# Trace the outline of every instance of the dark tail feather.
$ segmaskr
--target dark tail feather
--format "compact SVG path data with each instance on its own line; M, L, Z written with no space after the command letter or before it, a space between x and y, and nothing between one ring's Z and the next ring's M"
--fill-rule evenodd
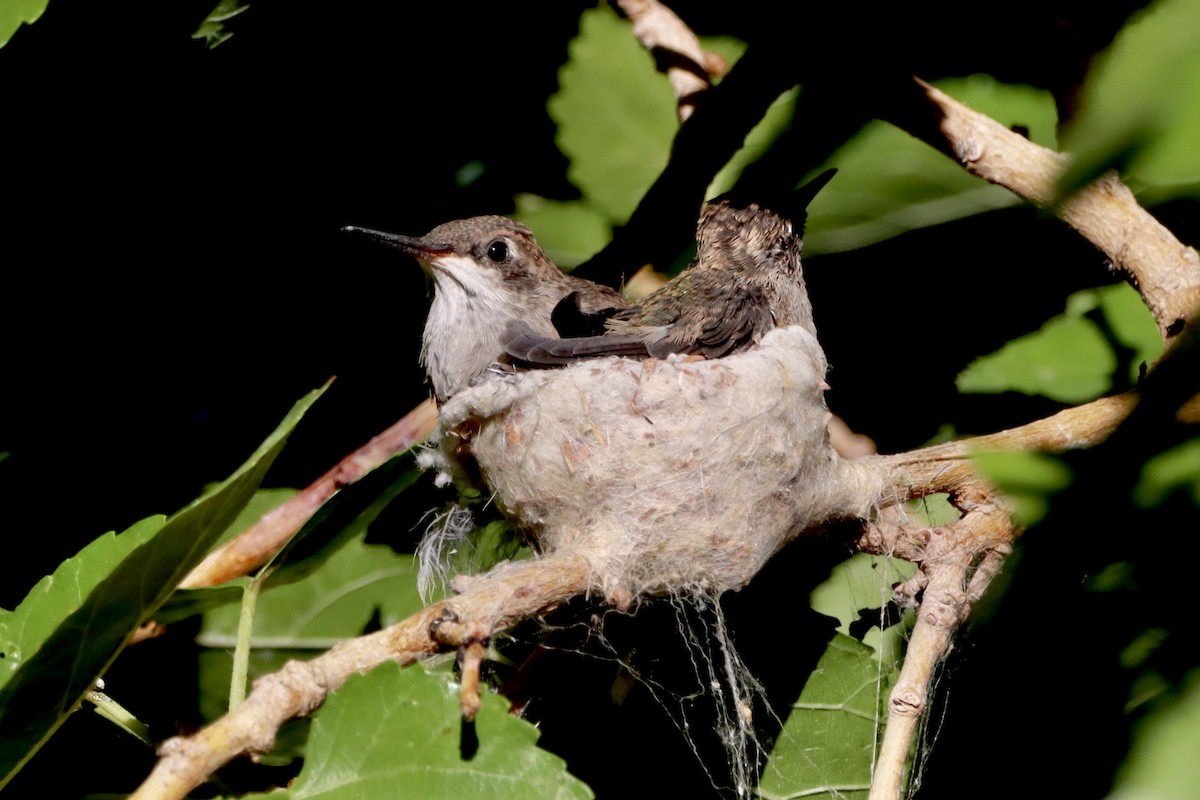
M578 337L563 339L548 338L525 333L516 335L506 343L505 350L510 359L519 365L534 368L562 366L583 359L605 356L619 356L637 358L650 357L646 344L638 337L627 335L611 335Z

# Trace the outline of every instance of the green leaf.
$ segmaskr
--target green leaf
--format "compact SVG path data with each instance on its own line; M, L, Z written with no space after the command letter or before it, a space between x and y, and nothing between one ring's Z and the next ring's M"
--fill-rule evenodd
M742 146L714 178L706 193L709 198L730 190L746 166L763 155L775 139L789 127L794 115L799 88L797 87L783 94L773 102L763 117L747 135Z
M939 493L924 496L907 504L908 512L916 515L926 526L938 526L950 524L961 517L961 513L950 502L948 494Z
M1115 357L1095 324L1082 317L1069 316L1053 319L1036 333L1013 340L995 353L972 362L957 378L957 389L964 393L1000 393L1006 391L1018 391L1032 395L1042 395L1067 403L1085 402L1101 396L1112 387L1111 375L1116 365Z
M387 626L420 610L423 606L416 590L416 562L414 556L395 553L389 546L365 544L361 533L357 538L331 555L326 562L300 582L269 587L258 599L251 645L259 648L324 649L339 641L359 635L378 611L380 625ZM211 647L232 647L236 638L238 606L226 606L205 613L199 643Z
M54 621L53 629L33 652L22 647L19 666L0 690L0 762L0 787L6 783L61 724L123 648L128 637L170 595L180 580L195 566L250 499L293 428L325 389L320 389L298 402L280 425L230 478L166 520L154 536L139 544L93 586L76 609L70 610L56 594L46 609L39 604L47 594L31 595L14 613L33 617L48 616Z
M1142 298L1130 284L1123 283L1095 290L1099 307L1103 313L1105 322L1118 342L1133 351L1128 378L1132 382L1138 379L1141 365L1155 362L1163 350L1163 340L1153 317Z
M1200 506L1200 438L1193 438L1150 459L1143 465L1140 478L1133 491L1134 502L1141 508L1152 508L1160 505L1175 491L1188 492L1194 503Z
M827 579L810 593L810 605L816 611L839 620L838 632L853 636L858 628L872 624L863 636L854 636L870 647L885 654L885 659L892 660L900 658L904 639L912 624L894 625L881 632L880 625L882 610L892 599L892 586L911 577L916 570L916 566L910 562L892 558L858 553L834 567Z
M362 536L367 527L400 492L412 485L422 471L412 463L412 449L393 457L361 479L343 488L323 504L272 560L273 570L267 580L267 586L277 586L302 580L318 568L345 543ZM165 602L156 616L158 621L165 623L241 601L244 579L214 587L178 590ZM291 488L259 491L229 528L224 540L241 533L270 511L296 493Z
M1183 682L1182 690L1144 719L1135 730L1133 745L1116 779L1114 792L1109 795L1110 800L1133 800L1137 798L1154 798L1158 800L1188 800L1195 797L1196 787L1200 780L1200 761L1195 756L1200 750L1200 671L1192 669Z
M1015 339L994 353L975 360L957 377L958 390L965 393L994 393L1016 391L1033 395L1040 394L1062 402L1077 403L1095 399L1111 389L1117 357L1097 324L1083 315L1097 308L1103 312L1103 319L1117 341L1135 352L1128 379L1136 379L1138 364L1154 360L1161 351L1161 342L1148 311L1134 290L1125 284L1074 293L1069 297L1065 313L1050 320L1037 332Z
M600 250L611 239L612 229L610 218L584 201L557 201L530 194L520 194L515 199L516 205L515 218L529 226L535 233L547 256L561 268L568 270L582 263Z
M759 795L769 800L802 797L839 799L867 797L876 742L884 723L883 709L898 670L892 664L881 664L874 650L842 634L837 634L830 642L785 722L758 787Z
M45 10L48 4L48 0L5 0L0 3L0 47L4 46L9 41L21 24L31 24L38 20Z
M197 700L201 717L205 722L214 720L228 713L233 654L232 649L214 649L202 649L197 655L198 696ZM248 675L251 682L264 675L277 672L290 660L304 660L314 657L311 650L258 649L249 651Z
M584 195L580 200L557 201L530 194L517 195L515 217L532 228L551 261L568 270L588 260L610 241L613 227L626 219L666 163L677 128L674 99L661 77L648 68L646 53L635 42L627 24L616 18L606 6L583 13L586 24L572 49L571 60L560 73L560 91L550 100L549 109L559 128L558 144L572 161L571 176ZM724 181L731 184L746 163L759 154L790 118L791 106L784 102L779 112L756 128L712 190L715 194ZM702 48L719 54L731 65L746 51L745 42L729 37L703 37ZM603 114L604 137L596 135L597 101L618 108L621 118ZM618 80L598 79L598 74L629 73ZM614 152L623 162L613 163ZM631 108L642 109L635 114L629 113Z
M46 576L31 589L22 603L13 611L3 611L0 617L0 686L4 685L31 656L36 653L64 619L81 606L95 587L119 566L132 551L155 535L163 526L166 516L158 515L138 522L120 534L110 532L91 542L73 557L63 562L52 575Z
M315 714L303 770L286 791L269 793L270 798L362 798L417 797L430 800L485 796L568 799L594 797L590 790L567 772L561 759L537 747L538 731L534 726L509 714L506 701L487 691L473 727L462 722L458 689L445 675L427 673L418 667L404 669L387 662L365 675L351 677Z
M582 13L579 33L569 45L569 59L559 73L560 90L549 100L548 111L558 126L557 144L570 161L568 176L596 211L604 215L610 224L623 224L666 164L677 127L675 99L666 77L656 72L652 57L639 44L628 27L606 3Z
M872 122L830 157L822 168L838 167L838 176L815 198L809 213L804 245L806 254L839 252L858 248L910 231L1021 203L1016 195L968 174L952 160L886 122ZM937 81L936 86L962 102L1004 124L1028 129L1031 140L1054 147L1056 114L1050 94L1024 86L1002 84L989 76L976 75L965 78Z
M1031 452L994 451L973 453L972 458L983 475L997 487L1013 505L1013 517L1018 526L1028 528L1040 521L1048 511L1051 497L1069 486L1073 478L1072 470L1059 459L1047 454Z
M801 89L796 87L784 93L772 103L763 117L747 135L742 146L714 178L705 194L710 198L731 189L747 165L761 157L780 134L786 131L793 122L797 98ZM717 52L732 66L744 53L746 46L741 40L714 37L702 39L702 46L706 51Z
M343 488L323 504L271 562L274 568L268 584L273 585L301 580L319 568L341 545L359 536L397 496L415 482L422 471L415 463L413 455L415 447L393 457L355 482Z
M1132 181L1157 187L1156 195L1196 195L1200 177L1200 151L1195 147L1200 138L1200 53L1194 43L1200 26L1200 0L1162 0L1133 16L1089 72L1080 97L1080 110L1064 130L1063 147L1072 154L1072 163L1061 184L1068 192L1110 167L1123 169Z
M247 10L248 6L240 5L240 0L220 0L193 34L191 38L205 40L207 48L211 49L228 40L233 34L225 28L225 23L234 17Z

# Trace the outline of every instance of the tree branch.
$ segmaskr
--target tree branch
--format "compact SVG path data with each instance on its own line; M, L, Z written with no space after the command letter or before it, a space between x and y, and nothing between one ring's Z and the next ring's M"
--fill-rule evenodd
M1184 245L1139 204L1117 175L1110 172L1064 201L1059 197L1059 181L1065 170L1067 157L1034 143L959 102L925 82L914 78L907 93L889 103L881 117L955 159L970 173L1010 190L1019 196L1052 211L1104 253L1116 267L1127 273L1152 313L1165 342L1169 342L1200 314L1200 256L1194 248Z
M876 538L880 531L868 531L859 542L864 552L889 552L876 549L882 541L902 533L902 541L913 551L902 557L920 564L923 586L916 622L910 636L901 672L889 699L887 720L869 795L870 800L892 800L900 797L911 746L927 706L928 694L936 667L950 649L954 635L999 568L1000 561L1010 552L1013 533L1008 511L992 502L993 489L977 482L969 491L960 491L957 501L971 508L958 522L944 527L912 531L899 527Z
M694 234L697 215L712 179L744 143L746 137L777 98L795 84L794 79L777 69L773 56L752 44L720 83L713 88L675 135L669 162L624 225L614 231L613 238L605 248L574 270L575 274L615 286L647 264L660 267L673 261Z
M685 23L671 10L655 0L616 0L617 5L630 21L633 32L640 42L655 58L660 70L666 73L677 100L679 121L686 121L711 87L710 74L718 74L724 70L723 59L703 50L697 37Z
M437 417L436 404L427 399L390 427L344 458L339 463L295 496L266 514L250 528L208 555L180 584L180 588L194 588L216 585L252 572L270 559L330 497L342 488L357 481L392 457L426 438L436 426Z
M307 662L291 661L278 672L259 678L246 700L232 711L191 736L171 738L161 746L159 762L129 800L161 800L182 798L219 768L239 755L264 753L272 748L276 731L286 720L311 713L354 673L365 672L388 660L405 665L458 643L439 636L439 628L467 619L476 631L499 632L520 621L549 611L565 600L588 591L589 568L580 558L543 559L504 564L474 581L464 594L435 604L386 629L339 643L322 655Z
M872 525L859 543L864 550L892 553L922 563L924 599L901 679L893 695L881 766L871 797L897 797L904 762L915 726L911 724L924 704L933 665L945 655L955 630L994 574L1011 537L1007 515L974 474L968 455L981 448L1060 450L1089 447L1103 441L1134 409L1142 395L1129 392L1090 403L1008 431L890 456L871 456L843 462L859 479L871 472L885 487L874 508L945 490L965 514L957 523L935 531L914 531L899 525ZM180 798L235 755L267 750L281 721L310 712L351 674L390 659L406 664L443 648L467 643L451 633L459 623L468 623L477 641L480 631L495 632L599 586L594 566L565 548L537 560L505 565L475 580L461 596L437 604L388 629L343 643L305 665L294 662L278 674L262 678L241 707L190 738L168 741L159 763L133 798ZM1194 250L1184 247L1138 206L1126 188L1111 175L1057 208L1063 218L1133 276L1168 342L1196 315L1200 302L1200 275ZM1035 145L917 80L907 107L891 109L888 119L958 159L968 170L1049 208L1054 201L1054 188L1062 169L1062 157ZM779 94L775 85L753 93L759 104ZM685 129L715 107L707 103ZM794 534L778 537L780 547Z

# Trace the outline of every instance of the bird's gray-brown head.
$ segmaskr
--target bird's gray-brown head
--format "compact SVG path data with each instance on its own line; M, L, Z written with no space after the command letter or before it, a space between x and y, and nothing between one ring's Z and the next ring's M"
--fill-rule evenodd
M800 326L815 335L812 310L801 268L801 245L808 203L836 172L830 169L796 191L765 192L758 189L738 188L706 204L697 223L697 254L688 268L634 305L617 311L606 318L604 332L571 339L538 341L530 336L514 344L511 350L528 363L555 365L603 355L663 358L675 353L715 358L730 355L757 344L768 331L776 327Z
M779 279L793 279L800 269L800 253L802 241L803 219L797 229L792 219L771 208L754 203L734 203L726 198L706 203L697 227L697 266L703 267L711 263L721 263L724 269L733 269L745 273L755 272L772 275Z
M434 282L434 292L422 339L421 358L439 403L446 400L496 363L505 361L505 342L519 332L548 337L557 335L550 317L559 301L575 290L608 295L610 305L624 304L623 298L613 290L564 274L545 254L528 227L504 216L487 215L442 223L423 236L414 237L354 226L342 229L388 244L414 257Z

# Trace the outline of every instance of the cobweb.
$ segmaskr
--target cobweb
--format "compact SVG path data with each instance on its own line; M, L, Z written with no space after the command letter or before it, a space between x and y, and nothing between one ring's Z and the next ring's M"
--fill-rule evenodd
M768 689L746 662L734 639L740 635L761 651L760 632L743 631L743 625L732 626L719 594L695 590L644 602L630 614L599 608L588 622L568 613L556 623L544 620L535 629L518 635L526 645L562 650L573 655L610 662L635 687L641 687L670 722L718 796L732 798L756 797L765 772L788 772L777 761L776 745L791 735L789 715L813 710L768 696ZM914 613L892 603L892 585L909 576L912 565L894 558L857 554L834 569L812 594L813 615L836 616L841 632L873 649L873 673L862 688L869 696L872 752L878 746L885 723L887 701L905 646ZM471 512L451 505L432 517L421 550L422 593L435 591L447 577L433 567L445 561L446 551L474 546L465 538L472 525ZM779 758L804 759L807 776L803 797L866 798L870 775L848 782L836 767L825 764L821 741L790 748ZM605 630L616 617L633 626L650 607L673 621L663 624L674 644L650 655L632 650L620 637L611 640ZM937 738L941 717L929 720L929 708L942 715L946 704L933 701L941 683L931 689L907 788L910 797L919 786L921 773ZM783 601L762 604L768 614L778 614L782 628L807 598L786 586ZM793 685L814 681L802 663L786 663ZM783 629L780 641L769 644L788 662L789 631ZM588 725L587 717L575 717L576 725ZM759 601L738 597L753 606ZM575 636L560 635L574 629Z
M707 694L711 704L714 731L727 756L728 774L716 774L707 762L692 736L689 714L695 696L683 696L666 692L648 676L643 676L642 682L676 725L715 789L730 790L739 798L750 796L757 781L761 762L767 752L756 731L755 713L771 713L765 689L746 666L734 645L719 597L703 592L671 596L668 601L675 614L678 630L689 657L691 672L699 692Z
M794 796L866 798L870 773L861 753L854 758L859 773L854 782L844 779L844 765L827 763L826 742L811 739L820 726L801 719L799 732L791 729L789 715L836 713L793 703L815 667L833 623L823 615L757 597L691 592L645 602L630 614L601 608L585 623L575 608L519 635L527 642L587 659L611 663L616 685L624 681L623 696L644 698L627 711L612 733L598 734L588 743L572 742L572 746L594 756L596 743L620 742L628 748L661 747L664 754L646 757L653 765L693 761L697 778L711 787L714 797L739 798L759 796L761 781L770 776L774 785L786 784L795 773L795 760L802 760L803 781ZM873 616L876 639L881 625L889 628L888 639L903 642L901 615L884 604L896 575L886 570L865 572L876 582L867 590L857 576L835 573L831 582L852 585L856 613ZM883 732L885 708L898 649L890 643L885 647L876 646L863 683L869 720L861 752L873 750ZM557 750L551 731L567 726L566 738L580 738L579 728L599 725L580 702L581 684L597 677L565 659L556 663L555 672L571 671L576 688L563 690L574 714L545 720L535 706L532 719L547 723L548 748ZM650 705L675 729L674 757L653 736L631 734L628 725L641 724ZM635 781L640 796L653 796L664 789ZM618 796L629 788L621 785L608 794L597 788L598 797ZM635 771L631 759L622 756L623 769ZM648 645L643 635L629 633L639 628L655 640ZM554 693L550 705L563 705L562 697ZM763 629L774 630L773 639L764 640ZM790 599L803 603L802 594Z
M586 623L567 613L565 625L545 620L526 641L568 656L556 665L556 676L571 668L572 659L611 664L614 677L608 700L611 708L624 705L628 713L612 712L622 721L613 723L617 739L627 736L633 748L653 747L658 752L647 759L666 770L687 752L717 796L733 798L752 797L759 773L770 749L762 731L783 724L769 707L766 690L744 662L736 646L720 595L693 591L647 601L625 614L612 608L599 609ZM684 776L653 776L637 785L645 797L658 792L650 786L656 782L689 796ZM580 708L588 702L578 698L588 690L578 687L564 690L573 703L578 703L563 725L597 726ZM677 733L669 743L639 730L628 730L632 718L656 730L664 717ZM596 677L576 665L569 680L586 681ZM562 706L555 689L551 705ZM650 706L663 713L645 717ZM566 733L571 740L586 734ZM602 740L610 734L592 734ZM636 770L623 759L631 774Z

